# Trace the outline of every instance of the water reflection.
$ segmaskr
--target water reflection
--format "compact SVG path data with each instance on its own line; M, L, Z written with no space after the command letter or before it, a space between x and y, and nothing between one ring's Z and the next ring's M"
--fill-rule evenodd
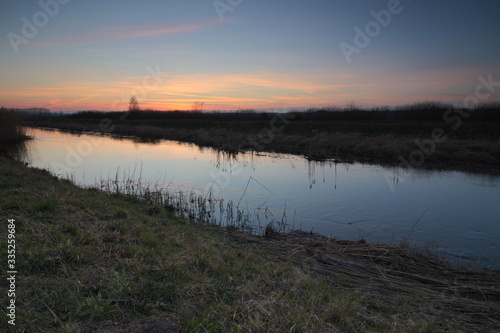
M349 166L353 163L346 162L330 161L329 160L325 161L312 161L308 160L307 166L308 172L309 188L311 189L316 183L316 169L319 168L321 169L321 175L320 179L325 184L327 176L326 178L327 171L333 169L334 175L333 181L333 185L334 189L337 189L338 170L337 169L339 165L347 171L349 170Z
M230 152L213 149L208 149L212 157L212 163L214 167L221 171L230 173L236 168L241 166L253 168L254 172L257 164L256 159L265 157L280 160L280 162L286 161L291 168L296 168L296 159L292 158L288 155L284 154L250 152ZM337 187L337 180L338 174L337 169L339 166L348 171L349 167L352 163L341 162L330 160L320 161L304 160L307 164L307 174L309 183L309 187L311 190L318 180L324 183L327 181L327 174L332 168L334 173L333 184L335 190ZM200 153L204 153L204 149L200 149Z
M236 164L240 164L247 165L249 161L246 155L235 152L231 152L220 150L214 149L210 149L210 153L212 157L212 163L216 169L220 170L223 172L232 172L232 171ZM201 150L200 153L204 153ZM250 159L253 160L253 158Z

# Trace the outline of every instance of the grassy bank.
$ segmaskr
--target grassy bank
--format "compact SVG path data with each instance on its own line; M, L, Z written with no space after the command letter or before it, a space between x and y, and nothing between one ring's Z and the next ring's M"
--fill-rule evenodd
M390 246L335 240L299 232L258 237L220 228L192 224L176 217L164 207L146 203L122 194L109 194L93 189L82 189L65 180L59 180L45 171L28 168L17 162L0 156L0 181L1 247L7 250L7 219L16 219L16 326L14 331L45 332L136 332L159 329L164 332L450 332L494 331L499 329L500 295L499 271L478 271L452 267L435 256L414 250L406 244ZM8 326L5 312L7 299L2 299L2 327ZM8 289L6 279L2 278L2 294ZM0 261L7 262L6 250L2 250Z
M86 131L107 132L120 135L136 136L145 140L169 139L190 142L233 152L246 150L269 151L302 155L311 160L336 159L342 161L355 161L427 168L462 170L474 172L500 173L500 122L493 117L499 112L489 114L492 120L459 121L458 115L448 116L455 121L432 120L437 117L419 117L411 112L412 118L397 120L393 119L405 112L386 114L382 111L358 112L319 112L291 113L277 117L272 114L246 113L220 114L153 112L144 112L130 113L86 113L63 117L40 118L31 120L30 124L36 126L44 126L74 131ZM482 119L486 117L474 115L467 119ZM103 128L103 119L109 124Z

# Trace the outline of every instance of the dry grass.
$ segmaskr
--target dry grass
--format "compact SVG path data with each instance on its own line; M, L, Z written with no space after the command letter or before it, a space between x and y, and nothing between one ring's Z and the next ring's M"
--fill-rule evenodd
M444 322L459 326L468 323L461 328L465 331L472 331L474 326L500 327L500 320L497 315L500 311L500 270L476 270L468 268L465 264L451 263L424 249L410 248L406 242L396 245L372 244L361 241L343 241L299 231L286 234L274 234L272 239L266 238L260 242L273 249L273 253L286 261L291 261L308 271L315 271L338 290L364 295L376 296L390 308L394 306L403 306L398 317L404 321L404 311L419 311L421 318L440 316ZM383 318L370 314L368 310L364 319L368 322L375 320L390 325L395 325L391 317ZM405 308L412 299L418 299L421 306L417 308ZM400 330L404 331L403 326L399 326Z
M258 237L228 229L192 224L176 217L162 206L145 202L123 194L107 194L95 189L80 189L67 181L59 180L44 171L28 168L19 163L0 157L0 200L2 219L16 218L16 234L19 238L17 294L18 313L17 330L33 332L137 332L162 329L166 332L363 332L494 332L499 327L500 276L498 270L470 270L453 266L430 254L410 248L405 243L395 246L336 240L301 232ZM2 228L0 245L6 249L6 228ZM6 325L6 314L0 317L1 325ZM7 253L3 250L0 260L5 262Z
M23 117L19 112L15 112L7 109L1 108L0 111L0 143L13 143L26 140L28 138L24 131L23 124Z

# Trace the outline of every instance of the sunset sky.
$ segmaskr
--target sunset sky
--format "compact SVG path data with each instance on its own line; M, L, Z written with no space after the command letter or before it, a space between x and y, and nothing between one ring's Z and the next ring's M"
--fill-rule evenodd
M126 110L129 96L136 95L141 107L164 110L190 109L194 101L204 102L207 110L257 109L340 106L353 102L360 106L398 105L430 100L461 104L467 97L475 94L481 77L497 83L479 91L490 100L500 100L500 1L406 0L310 0L148 0L142 1L120 0L99 1L59 0L23 1L7 0L0 3L0 105L7 107L45 107L55 111L96 110Z

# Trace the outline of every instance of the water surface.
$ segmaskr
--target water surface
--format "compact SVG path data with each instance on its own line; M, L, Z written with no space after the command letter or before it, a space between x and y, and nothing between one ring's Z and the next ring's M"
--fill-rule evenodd
M88 134L78 135L46 130L33 129L35 139L29 145L26 160L30 165L47 169L61 176L73 178L78 184L93 185L104 179L125 176L139 178L146 182L158 183L172 191L210 193L214 197L232 201L245 211L257 215L255 231L261 230L270 221L285 221L290 229L310 230L340 239L363 238L371 242L397 243L406 237L414 244L430 246L432 250L437 245L449 255L486 266L500 267L500 178L495 176L467 174L462 172L445 172L409 170L362 164L342 164L331 162L311 162L299 156L268 153L223 154L215 150L173 141L161 141L155 144Z

